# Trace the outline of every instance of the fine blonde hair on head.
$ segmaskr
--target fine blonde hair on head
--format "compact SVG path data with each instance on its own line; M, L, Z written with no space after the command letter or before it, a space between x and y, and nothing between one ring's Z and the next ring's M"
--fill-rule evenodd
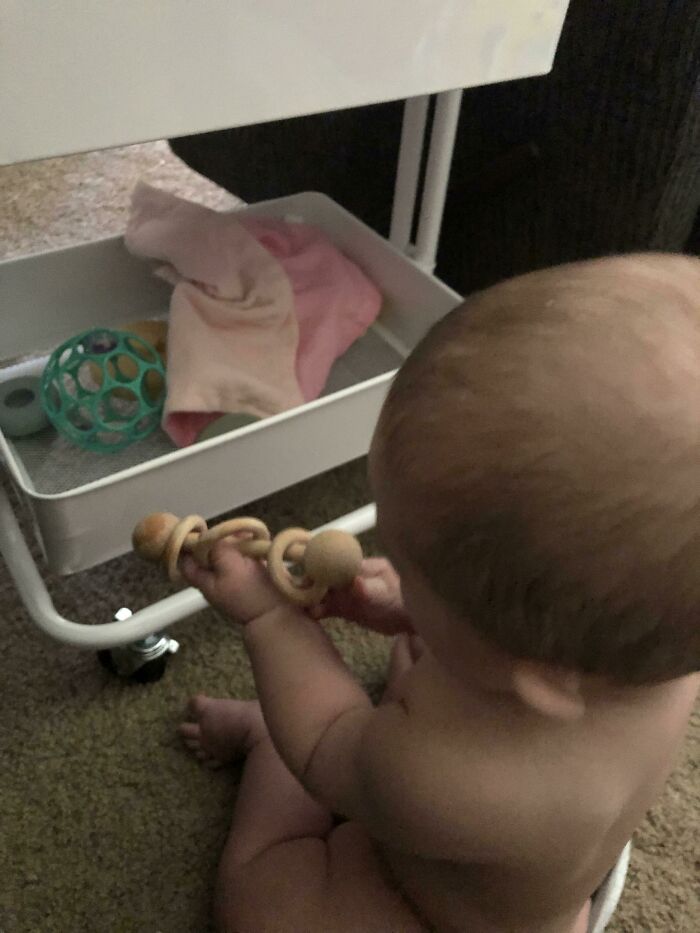
M399 501L410 504L411 520L421 534L405 533L405 552L438 595L488 639L514 656L554 663L630 684L669 680L700 669L700 261L687 257L650 253L570 264L520 277L474 295L434 327L401 368L388 395L377 430L377 455Z

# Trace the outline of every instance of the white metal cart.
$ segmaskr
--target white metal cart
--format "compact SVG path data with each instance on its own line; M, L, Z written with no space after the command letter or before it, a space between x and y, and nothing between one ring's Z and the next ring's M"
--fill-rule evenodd
M47 567L63 575L87 569L129 550L132 527L145 513L160 509L214 516L366 453L378 411L395 369L432 323L453 308L460 297L432 276L461 96L461 88L549 72L568 0L259 0L124 0L117 4L79 0L0 0L0 165L396 99L406 99L390 241L385 241L323 194L303 193L245 209L268 215L294 215L320 227L375 280L385 299L378 323L335 367L324 397L288 412L176 452L157 440L136 445L120 455L86 455L31 438L11 441L0 433L0 458L32 512ZM136 320L168 308L168 290L114 238L0 263L0 381L23 372L38 372L57 343L87 327ZM52 637L77 646L104 649L143 641L205 606L200 593L187 589L144 608L129 618L94 626L67 621L56 610L7 498L0 491L0 549L32 620ZM438 95L415 241L411 241L429 98ZM331 523L356 534L373 526L375 509L369 505Z

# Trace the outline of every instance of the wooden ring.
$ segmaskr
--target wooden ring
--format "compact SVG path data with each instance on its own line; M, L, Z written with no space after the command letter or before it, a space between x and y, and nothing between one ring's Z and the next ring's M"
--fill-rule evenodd
M245 534L250 537L242 538L236 544L243 555L257 558L265 556L269 549L270 533L266 525L258 519L245 517L240 517L223 522L205 532L195 546L193 553L198 563L205 567L209 565L209 556L211 549L215 542L223 538Z
M310 532L300 528L290 528L283 531L274 538L270 546L267 558L268 570L274 584L289 600L297 605L304 606L314 605L320 602L326 594L328 588L324 585L304 577L301 581L297 581L290 573L285 564L285 559L288 551L295 545L306 545L312 536Z
M179 556L188 534L199 531L203 535L207 530L207 523L201 516L191 515L180 520L173 530L166 544L164 551L164 559L170 581L175 584L182 582L182 576L178 567Z

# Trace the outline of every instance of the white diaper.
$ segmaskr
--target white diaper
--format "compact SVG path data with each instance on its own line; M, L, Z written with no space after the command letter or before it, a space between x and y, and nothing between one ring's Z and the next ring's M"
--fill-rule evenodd
M617 862L593 897L588 927L588 933L603 933L615 910L620 899L624 887L630 859L631 843L627 843Z

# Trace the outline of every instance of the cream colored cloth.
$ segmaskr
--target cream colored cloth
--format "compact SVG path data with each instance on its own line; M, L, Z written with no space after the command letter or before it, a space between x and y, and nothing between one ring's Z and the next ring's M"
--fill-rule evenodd
M295 369L299 335L291 283L281 264L229 213L220 213L180 198L139 182L132 197L132 210L125 237L126 247L136 255L164 263L156 272L175 286L171 301L168 343L168 389L162 426L180 447L194 442L201 426L209 421L215 412L248 413L262 418L296 406L304 402Z

